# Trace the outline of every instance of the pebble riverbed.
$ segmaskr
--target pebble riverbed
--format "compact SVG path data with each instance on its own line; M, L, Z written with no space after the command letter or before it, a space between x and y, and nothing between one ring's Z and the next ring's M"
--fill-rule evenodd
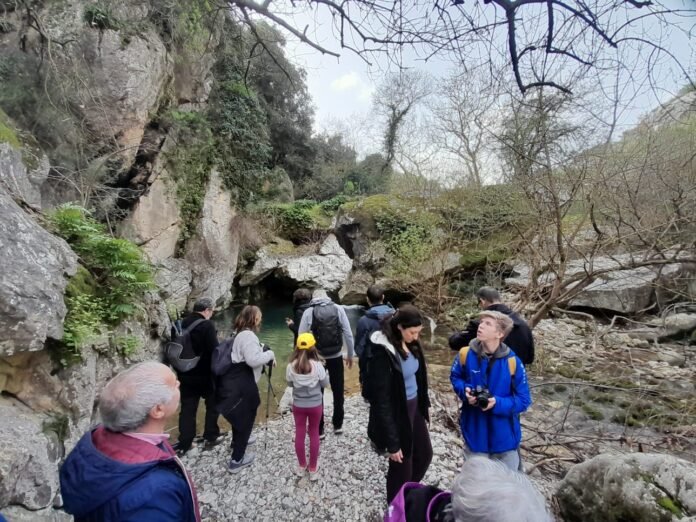
M210 450L192 449L182 459L191 474L197 489L203 520L209 522L238 520L273 521L364 521L381 520L386 506L386 481L387 459L378 455L371 449L367 435L368 406L360 396L346 397L343 433L335 436L328 421L326 439L322 442L319 463L319 481L310 481L307 476L299 477L292 472L296 461L294 446L294 422L290 413L255 428L258 441L246 451L253 451L256 455L255 463L236 474L228 473L227 466L230 456L231 434L227 434L223 443ZM423 482L448 489L462 464L462 443L457 434L446 428L431 424L431 435L434 457ZM326 404L327 419L330 419L331 405Z

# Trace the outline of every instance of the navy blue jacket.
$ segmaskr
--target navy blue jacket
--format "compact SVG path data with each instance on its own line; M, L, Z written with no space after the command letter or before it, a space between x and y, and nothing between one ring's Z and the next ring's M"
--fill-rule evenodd
M196 507L195 492L168 443L157 446L117 433L111 432L100 426L82 437L60 469L60 482L65 511L75 516L76 522L138 522L147 521L170 522L194 522L199 518Z
M455 358L451 370L450 380L455 392L463 402L460 419L460 427L466 444L473 452L490 453L500 453L517 449L521 441L521 429L519 415L531 405L531 398L524 366L518 358L514 378L511 376L508 359L516 356L505 344L501 344L498 350L490 357L483 355L483 348L476 339L470 345L465 364L461 366L459 354ZM487 387L496 400L495 406L490 410L484 412L479 407L469 405L465 395L465 388L475 389L477 385Z
M364 316L360 318L357 324L355 342L355 353L361 360L364 352L368 344L369 336L375 331L380 329L381 325L381 321L385 316L394 312L394 308L387 304L379 304L373 306L368 309Z

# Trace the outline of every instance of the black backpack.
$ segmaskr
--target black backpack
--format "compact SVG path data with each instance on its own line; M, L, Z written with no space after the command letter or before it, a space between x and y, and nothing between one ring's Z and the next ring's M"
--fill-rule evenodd
M237 334L233 332L232 336L220 343L213 352L211 362L211 371L215 377L219 377L225 375L232 366L231 355L234 343Z
M327 304L313 306L311 330L316 340L317 349L322 356L331 356L340 352L343 344L342 329L339 317L339 313L338 306L334 303L325 303Z
M165 345L165 358L166 362L179 372L187 372L195 368L200 360L200 356L197 356L192 346L190 334L199 324L207 319L202 318L196 320Z

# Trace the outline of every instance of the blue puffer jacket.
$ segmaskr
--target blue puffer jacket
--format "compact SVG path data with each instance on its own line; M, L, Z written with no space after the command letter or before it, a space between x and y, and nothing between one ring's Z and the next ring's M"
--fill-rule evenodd
M91 432L84 435L68 456L60 471L60 481L65 511L73 515L76 522L199 522L195 491L189 481L185 471L167 442L157 446L117 433L110 432L101 426Z
M502 344L492 356L486 356L478 340L474 340L470 343L465 365L461 365L458 353L452 365L450 379L455 392L463 402L460 420L460 425L464 439L471 451L485 453L499 453L517 449L521 441L521 431L519 415L532 404L524 366L507 345ZM475 389L477 385L488 388L496 401L495 407L485 412L479 408L468 404L465 394L465 388ZM511 356L517 359L514 379L511 375L508 360Z

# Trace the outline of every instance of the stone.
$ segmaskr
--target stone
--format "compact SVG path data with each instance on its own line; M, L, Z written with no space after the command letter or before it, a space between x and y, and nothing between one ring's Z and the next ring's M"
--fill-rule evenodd
M16 522L71 522L75 519L70 515L60 510L49 508L38 510L28 510L16 505L11 505L3 509L2 513L9 521Z
M30 510L37 510L51 506L59 488L58 471L58 463L62 456L58 442L53 436L45 434L43 421L49 418L38 416L18 401L2 396L0 400L0 419L5 419L0 424L0 438L3 442L3 448L0 454L0 508L14 503Z
M367 290L374 282L374 277L368 272L361 270L353 270L349 275L345 283L340 290L338 295L342 304L347 305L367 305L366 294Z
M668 337L687 334L695 329L696 329L696 313L689 313L683 312L666 316L662 321L658 320L653 323L662 326L664 330L664 336Z
M50 234L42 228L11 199L4 191L0 189L0 264L3 268L0 280L0 355L11 355L18 352L42 350L47 338L60 340L63 335L63 321L67 310L63 298L68 276L75 275L77 268L77 257L65 241Z
M235 224L236 211L232 205L230 193L223 188L221 178L217 171L213 170L210 176L200 220L197 227L195 236L187 242L185 259L189 262L193 275L192 282L192 291L189 297L190 304L200 297L208 297L222 306L228 304L231 298L230 292L236 272L239 253L239 231Z
M624 254L611 257L597 257L592 260L592 269L598 273L593 281L566 304L571 307L585 307L611 311L623 314L632 314L648 308L654 303L657 290L663 288L660 302L664 302L670 292L687 291L687 287L694 279L684 276L692 270L691 263L680 263L623 269L624 266L629 266L635 256ZM516 264L513 268L515 276L504 279L506 284L513 287L527 287L530 281L531 271L528 265ZM566 273L566 277L580 274L589 269L586 262L581 259L568 262ZM556 276L548 272L538 276L538 283L550 284Z
M668 522L684 516L696 516L696 465L671 455L634 453L617 455L602 454L572 467L559 486L556 496L565 520L570 521L599 520L610 522L629 520L640 522Z
M175 306L178 311L182 311L186 306L189 294L191 293L191 288L192 272L187 261L179 258L168 258L156 265L154 279L160 289L160 293L163 299L169 304Z
M21 150L14 148L8 143L0 143L0 185L16 200L21 200L27 205L37 210L42 209L41 187L46 180L50 167L48 159L42 152L25 147ZM32 160L33 165L28 167L22 154L36 155Z
M176 194L176 185L162 165L161 155L153 166L153 173L156 177L145 194L141 196L132 211L123 221L120 228L121 235L139 245L152 263L157 264L174 257L180 234L180 216Z

